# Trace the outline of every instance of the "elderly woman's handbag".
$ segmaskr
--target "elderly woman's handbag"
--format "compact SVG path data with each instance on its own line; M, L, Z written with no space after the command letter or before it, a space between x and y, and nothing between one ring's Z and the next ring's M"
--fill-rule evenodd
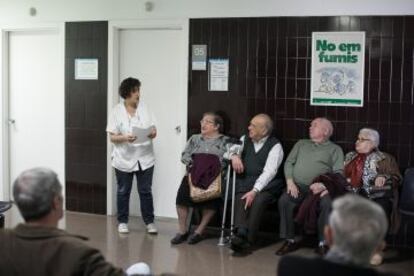
M190 190L190 196L193 202L202 202L221 197L221 164L217 155L203 153L193 154L192 158L193 160L193 164L189 171L188 178L188 182Z
M188 181L190 189L190 196L193 202L202 202L218 198L221 196L221 174L218 175L209 186L207 189L204 189L197 187L192 183L191 174L189 174L188 177Z

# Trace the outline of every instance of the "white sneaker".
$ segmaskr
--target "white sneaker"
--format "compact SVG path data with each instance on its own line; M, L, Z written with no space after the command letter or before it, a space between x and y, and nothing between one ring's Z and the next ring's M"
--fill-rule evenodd
M126 271L127 275L151 275L151 270L147 263L141 262L131 265Z
M157 234L158 232L156 228L154 223L151 223L146 226L147 230L147 233L152 234Z
M125 223L119 223L118 228L118 232L121 233L126 234L124 233L129 233L128 225Z
M376 253L371 257L370 262L370 264L373 266L378 266L382 264L383 262L383 258L382 253Z

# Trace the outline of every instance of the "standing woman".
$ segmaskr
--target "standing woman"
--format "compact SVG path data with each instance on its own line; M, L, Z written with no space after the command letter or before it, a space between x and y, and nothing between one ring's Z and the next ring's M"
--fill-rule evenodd
M154 118L145 105L140 100L140 88L141 84L139 80L134 78L129 77L121 82L119 89L119 94L124 100L116 105L109 116L108 123L106 130L110 136L110 140L113 144L112 161L112 166L114 167L117 181L117 185L118 233L128 233L129 203L134 174L137 180L137 186L140 199L140 206L143 220L146 225L147 232L151 234L157 234L157 230L154 224L154 213L152 191L152 182L155 160L152 141L157 135ZM132 133L132 127L147 128L151 127L151 131L148 137L149 139L141 142Z

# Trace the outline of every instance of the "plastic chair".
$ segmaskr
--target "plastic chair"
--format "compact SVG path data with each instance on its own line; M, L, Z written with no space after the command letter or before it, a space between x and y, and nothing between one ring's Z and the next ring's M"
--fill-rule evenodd
M12 207L12 203L10 202L0 201L0 228L4 228L4 217L3 213Z

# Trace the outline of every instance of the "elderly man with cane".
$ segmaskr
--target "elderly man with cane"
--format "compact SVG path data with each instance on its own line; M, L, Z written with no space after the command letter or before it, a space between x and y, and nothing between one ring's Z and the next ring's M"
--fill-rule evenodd
M231 240L231 247L234 251L239 252L248 249L255 242L264 209L274 200L277 200L283 189L284 185L282 181L276 178L277 171L283 159L283 149L278 139L272 135L273 123L270 117L266 114L258 114L252 118L248 127L248 135L241 137L242 144L241 148L234 147L239 153L234 154L234 149L230 154L232 166L237 174L236 178L235 197L235 225L236 229L234 235Z

